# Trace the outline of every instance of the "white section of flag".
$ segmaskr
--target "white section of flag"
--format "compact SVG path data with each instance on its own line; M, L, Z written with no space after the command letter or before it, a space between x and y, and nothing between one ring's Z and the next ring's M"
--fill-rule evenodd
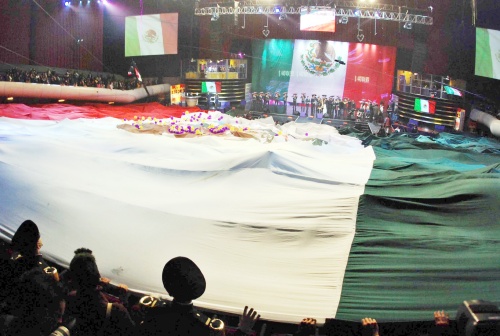
M138 31L141 55L159 55L165 53L163 42L164 44L161 18L159 13L155 15L150 15L138 16L136 17L137 31Z
M340 135L333 127L311 123L286 123L281 130L290 135L287 142L283 136L272 136L270 143L260 141L278 132L272 118L253 120L232 117L216 112L199 118L251 129L256 138L241 141L229 134L191 138L130 133L116 127L121 121L115 118L64 120L21 120L6 118L0 124L0 133L9 140L9 150L0 150L0 200L0 232L13 232L24 218L34 218L44 236L44 256L68 266L76 247L89 246L98 257L101 274L142 292L166 295L160 276L165 262L176 256L188 256L201 268L207 281L207 290L195 305L208 309L238 314L245 305L256 307L267 319L297 324L306 315L323 323L326 318L334 317L339 303L346 266L355 232L359 198L371 173L375 155L371 147L365 147L354 137ZM317 147L309 140L315 137L326 141ZM121 244L109 245L109 236Z
M500 79L500 31L490 29L486 29L488 33L489 37L490 47L490 54L492 66L492 73L490 77L497 79Z
M295 40L292 68L289 85L288 92L294 92L299 94L304 93L310 97L314 94L321 95L331 95L343 97L347 65L341 65L332 73L325 76L312 74L306 70L302 62L303 58L306 65L310 64L305 60L308 51L315 47L315 42L318 50L317 60L322 59L333 63L332 67L336 67L335 59L340 59L347 63L349 44L348 42L344 42L322 41L322 48L320 48L319 41L303 40Z

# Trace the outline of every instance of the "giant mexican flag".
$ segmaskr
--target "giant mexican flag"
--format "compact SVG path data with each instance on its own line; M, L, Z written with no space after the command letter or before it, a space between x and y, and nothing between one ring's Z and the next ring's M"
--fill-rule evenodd
M330 126L292 123L277 127L272 119L252 120L233 118L218 112L164 115L148 121L144 104L138 105L135 123L112 117L121 109L107 109L109 118L94 119L97 104L87 108L93 112L88 119L63 119L53 110L73 112L74 107L57 105L26 109L23 105L10 104L0 109L0 115L45 116L45 120L0 118L0 234L8 240L23 220L30 218L38 224L44 241L43 255L67 267L76 248L84 246L93 249L102 275L140 292L166 296L161 280L162 267L171 257L187 256L199 265L207 280L207 291L196 303L201 307L240 314L244 305L256 308L264 319L296 323L306 316L323 321L327 318L355 320L368 316L381 320L429 320L436 309L446 309L451 315L463 300L482 299L500 302L500 269L498 261L500 202L500 147L497 142L442 133L438 139L397 136L374 140L366 148L356 134L341 134ZM197 127L206 124L206 135L178 137L166 131L173 125ZM208 125L227 125L253 136L249 138L225 134L211 135ZM152 105L155 113L164 108ZM154 134L161 126L164 135Z
M125 17L125 57L171 54L177 54L178 36L178 13L166 13L161 14L134 16Z

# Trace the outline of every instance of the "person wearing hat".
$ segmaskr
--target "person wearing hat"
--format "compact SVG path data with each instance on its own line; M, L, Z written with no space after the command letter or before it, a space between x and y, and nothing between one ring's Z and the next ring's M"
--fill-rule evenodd
M43 244L38 227L32 220L25 220L16 231L11 241L12 255L10 262L8 274L9 279L5 281L10 282L7 286L9 288L15 285L15 283L22 274L34 268L47 269L49 266L42 257L40 250L42 248Z
M297 113L297 99L298 97L296 93L295 92L292 96L292 114L296 115L295 114ZM286 113L286 108L285 111Z
M163 306L150 309L144 321L141 326L140 334L143 335L210 335L211 331L210 327L197 318L195 310L192 301L198 298L205 292L206 286L206 282L203 274L196 264L186 257L177 257L168 261L163 268L162 277L163 286L169 295L173 297L173 301Z
M252 99L251 108L250 110L256 111L257 109L257 98L258 100L257 92L253 92L252 95Z
M305 112L306 116L309 115L309 111L311 100L309 97L310 96L307 96L305 102L306 100L306 107Z
M174 299L163 306L158 306L150 309L139 331L141 335L171 335L179 336L194 335L198 336L209 335L213 335L214 331L220 331L221 336L224 334L223 325L216 326L211 323L216 320L211 320L194 308L192 301L202 296L206 288L206 281L204 275L196 264L188 258L180 256L167 261L163 269L162 276L162 280L164 287L169 295ZM237 335L243 335L250 334L253 326L260 316L253 308L247 311L247 307L245 307L244 313L241 318Z
M301 98L300 112L303 114L307 113L306 112L306 94L304 93L302 93L300 98Z
M318 103L318 99L316 94L313 94L311 100L311 115L314 116L316 115L316 110Z
M87 249L79 249L70 262L69 275L74 286L75 290L69 293L67 303L67 311L69 315L76 318L76 323L71 334L80 335L133 335L135 331L135 324L123 304L116 302L110 302L107 295L102 292L102 287L100 286L101 278L94 255Z

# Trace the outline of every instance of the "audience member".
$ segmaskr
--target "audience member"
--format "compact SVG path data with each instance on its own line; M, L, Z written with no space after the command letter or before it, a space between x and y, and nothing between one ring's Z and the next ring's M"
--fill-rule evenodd
M294 333L294 336L306 336L315 335L316 333L316 319L312 318L304 318L299 324L297 332Z
M75 255L70 264L70 275L76 290L71 292L68 298L68 311L70 315L75 317L77 321L71 335L133 335L135 325L130 316L126 308L120 303L112 303L107 300L99 285L101 277L94 256L86 250L77 250L77 252L82 252Z
M150 309L142 326L140 335L195 335L199 336L211 334L211 329L200 317L194 307L192 301L198 298L204 293L206 286L206 282L204 276L201 271L195 263L189 259L184 257L178 257L172 259L165 264L162 274L162 279L164 287L169 295L173 297L173 301L162 307L154 308Z
M164 287L169 295L173 297L173 301L150 309L140 329L140 335L175 335L177 336L194 335L198 336L215 334L224 335L224 324L219 320L212 320L194 308L192 301L203 295L206 287L206 281L202 272L194 262L185 257L176 257L167 262L164 267L162 274L162 279ZM245 307L243 314L240 318L238 329L233 335L247 335L252 333L252 329L260 316L253 308Z
M379 327L377 322L375 319L366 317L368 318L363 318L361 321L364 328L364 330L369 330L369 333L373 336L379 336Z
M16 298L16 304L12 308L12 316L3 316L5 331L5 335L10 336L18 335L35 336L49 335L53 333L64 335L69 335L70 331L74 324L74 319L70 318L63 320L65 309L65 293L63 287L50 275L39 268L33 268L25 273L19 278L18 285L13 294Z
M43 245L37 225L32 220L25 220L20 226L15 233L12 239L11 244L12 251L11 258L4 266L2 278L3 287L2 289L4 300L2 304L1 311L5 313L10 309L17 300L13 294L20 278L22 274L35 268L48 271L53 269L43 260L40 250Z

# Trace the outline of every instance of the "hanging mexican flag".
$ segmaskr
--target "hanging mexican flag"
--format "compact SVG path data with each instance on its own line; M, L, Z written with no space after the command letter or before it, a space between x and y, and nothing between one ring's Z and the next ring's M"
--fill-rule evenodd
M454 88L448 86L444 86L444 88L447 94L459 96L462 96L462 93L458 90Z
M201 91L203 93L220 93L221 91L221 82L202 82Z
M435 112L435 108L436 102L418 98L415 99L414 110L416 110L414 111L434 114Z
M134 16L125 17L125 57L136 56L161 55L166 54L177 54L178 18L178 13L166 13L162 14Z
M475 71L475 75L497 79L500 79L500 31L496 30L480 28L476 28L476 52Z

